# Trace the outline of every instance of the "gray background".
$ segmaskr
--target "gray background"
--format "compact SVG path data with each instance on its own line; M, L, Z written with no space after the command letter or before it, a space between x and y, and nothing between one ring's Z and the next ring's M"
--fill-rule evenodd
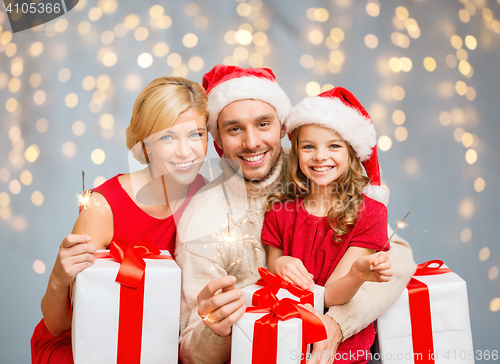
M78 213L76 197L81 190L81 170L85 169L89 188L97 176L109 178L128 169L124 132L130 118L133 103L139 91L154 78L175 73L166 60L171 53L178 53L186 67L191 57L200 56L205 63L200 71L188 70L186 77L201 82L202 75L214 65L223 62L239 46L226 43L224 35L246 23L254 27L256 18L267 19L268 53L263 56L263 66L271 67L294 105L306 96L306 83L344 85L353 92L374 118L379 136L386 135L392 139L392 148L379 152L384 181L390 189L389 220L393 224L415 206L408 220L409 226L401 233L412 245L416 262L440 258L467 282L474 347L478 350L499 350L500 312L490 310L490 303L500 298L500 279L493 274L500 264L498 210L499 194L494 187L500 175L498 165L500 126L497 114L499 95L500 6L498 1L472 0L469 5L457 0L435 1L381 0L380 15L373 17L366 12L366 1L341 0L321 1L276 0L263 2L248 0L253 12L248 17L237 15L238 1L198 1L199 9L195 16L186 15L186 1L119 2L83 0L73 11L37 29L16 33L10 42L16 44L16 54L6 55L6 44L0 44L0 193L5 192L0 212L0 247L2 251L0 309L0 363L29 363L29 340L33 329L41 317L39 306L60 242L70 231ZM344 30L345 38L338 47L345 58L339 73L332 73L325 67L331 51L325 43L313 44L308 38L309 31L317 29L327 36L333 27ZM478 44L474 51L463 45L473 70L473 77L466 77L445 62L447 55L457 54L450 41L452 35L476 37ZM422 31L418 38L411 38L407 49L391 43L391 32L409 35L406 29L398 30L393 20L397 6L405 6ZM101 41L101 33L115 28L128 14L138 14L142 26L150 31L145 41L135 40L133 29L106 46ZM89 106L95 90L87 91L82 88L83 77L107 75L111 82L101 109L92 111ZM150 20L149 9L159 2L173 22L169 29L158 29ZM406 113L407 140L396 141L392 112L398 109ZM473 134L477 161L469 165L464 157L468 149L457 139L463 131ZM390 57L409 57L413 63L410 72L392 72L388 67ZM12 79L11 62L22 59L24 70L18 77L21 87L13 93L5 83ZM15 195L8 185L27 169L34 180ZM114 115L113 137L103 138L99 118L106 113ZM477 97L471 101L455 92L455 83L461 80L476 90ZM330 15L326 22L311 21L306 14L309 7L325 8ZM104 47L118 55L116 65L107 68L98 57ZM24 152L32 143L38 146L41 155L32 163L25 160ZM89 10L95 7L113 8L117 8L94 21L89 20ZM159 42L167 43L171 52L165 57L154 56L152 47ZM405 98L398 102L385 94L395 85L405 89ZM98 166L91 161L91 152L97 147L105 151L106 161ZM153 63L147 68L138 67L137 58L143 51L153 55ZM464 114L446 126L440 124L440 113L454 111L454 115ZM199 42L192 48L184 47L182 40L186 33L196 33ZM68 93L77 93L79 101L75 108L66 107L64 99ZM315 67L305 69L299 60L305 53L315 58ZM363 40L368 33L377 35L378 47L369 49ZM77 150L71 158L63 155L62 146L70 140ZM424 57L433 57L438 65L432 73L424 69ZM72 132L72 124L78 120L85 124L85 132L79 137ZM8 133L14 125L20 128L22 141L13 142ZM43 43L43 52L36 58L29 53L33 42ZM41 207L32 203L31 194L39 190L45 198ZM39 89L46 93L46 102L37 106L33 97ZM40 133L35 126L39 118L48 119L47 132ZM61 83L57 74L64 67L72 72L69 80ZM0 24L3 33L10 30L3 8L0 12ZM41 84L33 88L28 79L34 72L42 76ZM467 23L459 20L459 11L466 7L472 15ZM54 33L54 26L60 18L67 20L67 29ZM474 182L479 176L486 181L483 192L475 192ZM250 55L267 50L252 43L245 46ZM92 25L87 35L78 34L78 26L86 21ZM11 97L18 101L17 111L9 112L5 105ZM45 273L37 274L32 266L39 259L46 267ZM132 73L138 80L135 88L125 87L125 81ZM16 149L23 157L13 165L9 155L15 157ZM464 239L463 229L470 229L472 238ZM411 174L407 172L408 162L416 167ZM203 20L205 16L208 25L198 29ZM486 246L491 254L480 255ZM249 66L248 61L242 60L238 65Z

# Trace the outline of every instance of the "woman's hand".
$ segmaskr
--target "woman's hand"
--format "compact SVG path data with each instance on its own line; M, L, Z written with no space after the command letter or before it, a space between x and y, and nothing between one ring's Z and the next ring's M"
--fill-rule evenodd
M388 253L383 252L379 252L377 253L360 257L354 262L353 267L356 271L357 275L360 279L365 281L380 282L389 282L393 273Z
M94 263L95 259L94 254L97 249L95 246L89 243L91 239L90 236L83 234L69 234L61 243L57 257L50 277L53 288L58 289L70 286L74 281L77 274Z
M275 266L276 273L288 281L296 284L303 289L314 290L314 286L313 275L309 273L305 267L300 259L295 258L288 256L281 256L276 259Z

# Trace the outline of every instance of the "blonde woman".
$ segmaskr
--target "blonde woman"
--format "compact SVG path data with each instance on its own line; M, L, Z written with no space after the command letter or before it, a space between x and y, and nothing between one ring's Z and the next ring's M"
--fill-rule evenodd
M43 318L35 330L31 340L32 352L32 363L43 364L51 363L64 364L73 363L70 332L71 323L70 312L70 287L74 281L77 273L93 264L95 250L107 248L113 240L127 244L138 242L147 236L159 249L168 250L173 256L175 245L175 220L182 212L192 196L206 183L198 172L206 156L208 135L206 126L207 116L205 91L199 84L182 78L163 77L154 80L141 92L134 103L132 117L126 132L127 145L136 159L149 167L137 172L117 175L91 191L91 199L96 207L87 209L85 218L80 214L71 233L61 243L58 255L50 276L46 292L41 303Z

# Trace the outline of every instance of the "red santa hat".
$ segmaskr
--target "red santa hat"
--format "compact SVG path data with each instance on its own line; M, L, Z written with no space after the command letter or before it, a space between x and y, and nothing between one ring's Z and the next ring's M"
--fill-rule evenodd
M209 116L207 126L211 134L215 137L217 130L217 122L218 116L223 108L234 101L250 99L263 101L271 105L276 110L279 120L283 124L291 109L291 104L289 98L277 82L274 73L269 68L241 68L236 66L216 65L213 69L204 75L202 84L206 91L207 95L207 109Z
M287 133L290 133L301 125L312 124L323 126L336 131L344 140L350 144L364 167L370 182L363 190L364 194L386 205L389 200L389 190L381 186L381 181L376 142L376 132L371 118L365 109L351 92L341 87L335 87L314 97L305 98L296 106L292 110L286 124Z

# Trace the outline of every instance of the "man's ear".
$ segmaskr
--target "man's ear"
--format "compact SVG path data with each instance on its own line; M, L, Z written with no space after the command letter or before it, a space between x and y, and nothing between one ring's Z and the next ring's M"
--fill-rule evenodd
M218 147L222 150L222 144L221 142L219 129L217 127L217 132L214 137L214 141Z
M284 123L281 128L280 138L283 138L286 134L286 126Z

